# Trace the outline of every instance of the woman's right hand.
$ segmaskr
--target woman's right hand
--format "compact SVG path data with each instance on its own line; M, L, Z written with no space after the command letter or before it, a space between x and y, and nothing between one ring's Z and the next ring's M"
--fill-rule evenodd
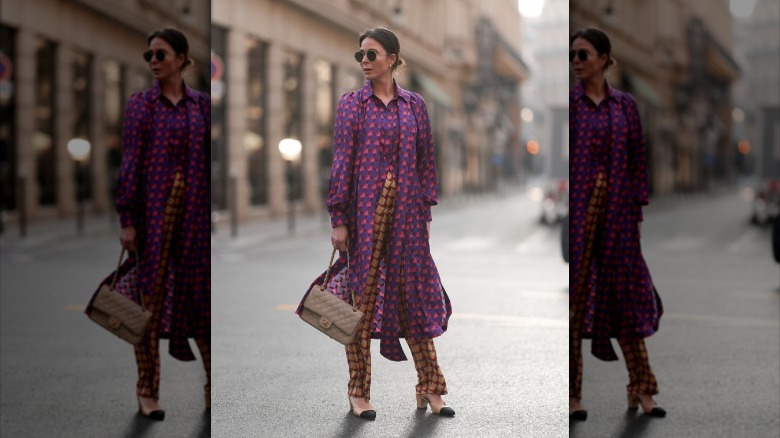
M334 248L338 249L337 250L346 252L347 250L348 231L346 226L342 225L332 229L331 238L332 243Z
M122 228L120 234L120 245L124 248L129 252L136 252L136 231L135 227L131 226L130 227Z

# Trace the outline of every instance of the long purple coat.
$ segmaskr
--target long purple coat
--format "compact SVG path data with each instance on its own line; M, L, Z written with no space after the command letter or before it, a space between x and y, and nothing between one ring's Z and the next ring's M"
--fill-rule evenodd
M150 302L161 258L163 215L176 171L181 171L185 179L185 193L181 223L172 242L172 251L168 266L170 275L162 314L161 337L170 338L169 353L178 360L196 360L187 341L188 336L210 339L210 180L208 156L210 133L210 99L208 95L185 86L185 97L177 105L178 111L173 110L172 103L162 96L159 81L153 87L131 96L125 110L122 140L122 157L116 205L122 227L136 227L139 258L138 275L139 286L146 296L146 302ZM119 272L126 271L126 265Z
M599 105L608 105L608 126L606 155L603 161L607 176L607 202L601 237L595 242L594 258L586 289L587 296L582 337L593 339L592 352L597 358L604 360L618 360L609 337L644 338L656 332L663 309L660 299L654 290L653 282L641 251L638 223L643 220L642 207L648 204L647 172L645 158L645 145L637 106L632 96L607 86L607 98ZM585 244L584 230L586 209L594 188L599 160L587 139L600 134L591 131L599 121L593 119L595 104L585 96L582 84L578 82L570 92L570 190L570 300L574 300L578 275L581 275Z
M376 98L372 99L371 83L367 81L361 90L345 93L339 100L334 133L334 159L327 203L333 227L346 225L348 229L351 260L351 267L348 284L361 296L367 279L372 249L373 218L388 168L394 168L397 179L397 195L391 228L387 256L380 275L375 313L371 327L373 338L380 338L380 353L391 361L407 360L399 343L401 335L398 311L399 295L405 293L408 311L410 336L414 339L430 339L445 333L452 310L449 299L443 287L435 264L431 256L426 224L431 220L431 206L438 204L438 191L430 122L425 102L419 94L405 90L396 84L400 141L397 156L385 155L379 144L383 131ZM347 257L342 253L332 269L337 273L344 269ZM347 302L349 295L344 288L336 292ZM320 284L324 278L324 272L312 284ZM295 313L302 312L304 297ZM404 289L401 290L401 272L404 276Z

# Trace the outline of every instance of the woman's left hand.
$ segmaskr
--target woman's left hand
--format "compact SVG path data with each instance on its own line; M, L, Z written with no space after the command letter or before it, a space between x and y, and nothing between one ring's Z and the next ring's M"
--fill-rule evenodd
M427 237L430 238L430 224L431 224L430 222L426 222Z

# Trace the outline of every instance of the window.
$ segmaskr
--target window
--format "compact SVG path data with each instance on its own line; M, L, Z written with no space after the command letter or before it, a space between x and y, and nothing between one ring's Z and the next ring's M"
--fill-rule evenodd
M56 44L39 36L36 40L35 61L36 74L35 79L35 125L32 143L35 152L36 162L36 170L35 174L37 179L40 205L52 205L56 203L56 150L54 146L56 142L55 133L55 100Z
M247 97L247 127L243 143L248 165L248 180L251 205L263 205L268 203L268 148L266 126L267 77L266 46L255 37L249 36L246 41L248 70Z
M117 62L112 60L107 60L103 62L102 71L105 83L103 98L103 107L102 120L104 136L103 140L106 151L110 200L115 199L121 161L121 137L123 108L124 72L121 65Z
M0 26L0 211L16 209L16 203L17 149L16 133L15 86L14 62L16 58L15 47L15 30L4 26Z
M333 157L333 151L332 147L335 99L334 67L326 61L315 61L314 66L316 78L315 87L315 145L318 157L318 184L322 200L327 198L329 180Z
M227 180L228 176L227 167L227 145L227 119L226 121L228 82L225 80L229 66L226 65L227 29L212 24L211 29L211 41L212 55L220 60L223 67L222 77L218 80L211 82L212 114L211 127L211 196L213 208L225 210L227 206Z
M302 72L303 58L300 54L287 51L285 55L283 69L283 86L284 100L283 123L283 131L285 138L290 138L301 140L302 136ZM298 170L294 175L290 175L288 182L292 185L293 199L301 199L302 178L300 169L302 168L299 162Z
M73 76L71 86L73 94L73 107L71 112L73 122L72 137L85 139L93 143L90 137L91 100L90 92L92 57L87 53L75 50L72 62ZM76 189L78 198L82 200L92 199L92 185L90 181L91 169L91 156L94 152L95 145L92 143L92 152L85 160L78 176L79 182Z

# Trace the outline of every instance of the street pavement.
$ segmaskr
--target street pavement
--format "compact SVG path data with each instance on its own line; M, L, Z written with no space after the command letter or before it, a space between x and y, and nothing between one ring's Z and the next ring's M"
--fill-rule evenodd
M770 230L748 224L749 205L735 192L716 196L699 196L673 202L660 202L645 208L645 221L642 227L644 253L665 308L658 333L647 339L650 361L659 383L660 394L655 398L669 412L665 420L627 413L625 394L627 374L623 360L616 362L600 362L589 354L590 342L585 342L583 401L589 412L588 421L570 425L570 436L579 438L606 437L780 437L780 267L772 260Z
M606 363L585 354L584 402L590 412L588 422L566 426L568 266L560 260L559 228L538 225L539 205L521 192L505 196L444 200L433 212L431 248L454 308L448 332L435 341L450 392L444 399L457 410L456 418L442 418L414 409L415 371L411 362L394 363L381 358L374 343L372 399L379 417L374 423L360 420L349 414L346 396L347 367L343 348L298 319L293 310L315 276L324 270L330 253L328 223L318 216L298 218L294 235L288 236L285 218L242 224L236 239L222 223L212 241L213 324L213 415L204 414L202 397L203 373L201 362L179 362L169 357L163 340L161 398L167 413L164 423L152 422L137 415L134 393L136 372L131 348L90 322L81 311L99 282L116 265L118 230L105 218L89 218L84 237L77 237L73 222L33 225L24 240L9 226L0 239L0 437L297 437L301 436L434 437L652 437L777 437L780 406L780 267L772 260L768 229L748 225L748 204L735 193L656 202L647 208L642 231L644 252L665 306L660 332L648 339L650 359L660 385L659 402L670 412L665 420L626 413L624 392L627 376L623 361Z
M227 230L220 229L212 245L214 399L212 433L216 437L559 437L567 435L568 267L560 257L559 228L538 225L540 206L522 193L463 201L444 202L433 210L431 249L454 309L448 331L434 342L450 393L444 400L458 412L454 418L443 418L415 409L416 374L412 361L393 363L380 356L378 342L373 343L372 402L377 411L377 420L369 423L350 414L346 395L348 374L344 347L299 320L293 311L315 277L326 269L330 254L329 225L317 218L298 221L294 237L284 238L285 221L276 222L276 235L244 226L237 239L229 239Z
M207 437L211 435L211 416L204 410L203 391L205 376L201 362L182 362L172 359L167 353L167 341L161 342L161 403L166 410L166 421L155 422L138 415L135 396L136 368L132 347L91 322L82 311L100 281L115 268L119 249L117 228L105 216L87 220L84 236L77 236L74 222L47 222L30 226L27 237L22 240L15 227L7 227L0 241L0 436L5 438L48 437Z

